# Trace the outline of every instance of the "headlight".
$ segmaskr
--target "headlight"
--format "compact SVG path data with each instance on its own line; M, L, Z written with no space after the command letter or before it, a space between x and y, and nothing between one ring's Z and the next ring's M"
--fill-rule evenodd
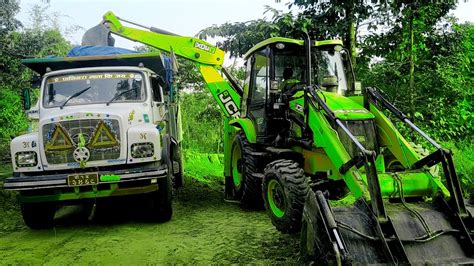
M131 154L133 158L143 158L152 157L154 154L154 148L153 143L148 142L146 143L136 143L132 144L131 149Z
M17 152L15 155L15 160L18 167L29 167L36 166L38 162L36 152L32 151L25 151L21 152Z

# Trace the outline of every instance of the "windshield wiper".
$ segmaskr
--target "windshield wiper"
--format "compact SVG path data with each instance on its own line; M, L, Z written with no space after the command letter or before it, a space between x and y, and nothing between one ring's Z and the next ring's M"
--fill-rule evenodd
M116 95L110 100L105 104L108 105L117 99L121 96L134 90L136 90L136 88L131 88Z
M64 103L60 106L60 109L64 109L63 108L67 103L67 102L76 97L80 95L85 92L91 88L91 86L88 87L82 90L75 93L66 99Z

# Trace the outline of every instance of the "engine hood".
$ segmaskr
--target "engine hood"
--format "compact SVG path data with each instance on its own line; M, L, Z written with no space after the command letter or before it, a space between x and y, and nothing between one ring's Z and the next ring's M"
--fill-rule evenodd
M342 120L366 120L373 119L376 117L366 109L360 104L352 99L349 98L336 93L328 92L322 92L318 92L322 99L334 113L336 117ZM290 101L290 108L296 112L303 114L304 106L303 92L299 91L293 96L294 100Z
M336 117L342 120L362 120L373 119L376 117L361 105L353 100L336 93L328 92L322 92L323 98L328 106L334 113Z

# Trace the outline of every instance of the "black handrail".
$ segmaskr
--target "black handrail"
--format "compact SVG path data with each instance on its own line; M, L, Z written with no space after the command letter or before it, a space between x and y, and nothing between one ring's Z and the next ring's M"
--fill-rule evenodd
M387 219L386 211L384 205L382 195L375 165L376 152L365 149L365 148L342 122L330 109L326 102L322 100L313 86L308 86L307 88L311 96L311 100L316 101L317 106L321 107L334 123L341 128L347 134L349 138L356 146L359 151L359 159L356 159L362 161L365 167L367 175L367 179L371 201L372 210L377 218L385 220ZM356 165L356 161L350 160L339 169L341 171L347 172L350 164Z
M437 151L421 159L412 165L411 169L419 169L425 166L425 165L430 166L440 163L442 163L445 176L447 183L448 189L451 195L451 199L449 201L452 209L461 215L467 215L465 204L463 200L461 186L453 164L451 151L443 148L435 141L410 121L407 116L386 99L376 88L365 88L366 100L366 108L370 111L370 102L377 106L381 106L388 110L403 122L409 125L411 128L422 136L435 147L437 148Z

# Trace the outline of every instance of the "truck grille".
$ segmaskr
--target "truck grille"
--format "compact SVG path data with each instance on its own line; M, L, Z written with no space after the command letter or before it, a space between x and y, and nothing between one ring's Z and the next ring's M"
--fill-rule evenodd
M118 120L112 119L85 119L83 120L72 120L46 124L42 126L44 148L48 164L78 163L78 156L73 154L77 149L82 147L82 150L88 150L86 162L101 160L119 159L120 155L120 129Z

